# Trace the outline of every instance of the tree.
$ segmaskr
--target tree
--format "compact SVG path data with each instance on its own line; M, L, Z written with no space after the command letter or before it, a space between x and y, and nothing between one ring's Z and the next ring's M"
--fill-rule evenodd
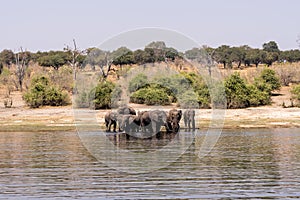
M262 61L262 52L263 54L262 50L258 49L250 49L246 51L245 60L245 64L249 66L250 64L254 64L257 68L258 66Z
M40 56L37 60L39 65L45 67L52 67L56 70L60 69L58 68L66 64L70 61L70 58L67 52L59 51L51 51L46 53L42 56Z
M239 69L242 63L243 62L244 62L246 54L246 49L245 51L244 47L232 47L231 50L230 57L230 61L235 62L238 64L238 67Z
M231 65L232 62L230 58L231 54L230 46L225 45L221 45L223 46L218 47L215 51L213 55L213 59L217 62L223 64L224 68L225 69L227 65Z
M245 82L242 78L241 78L239 73L234 73L226 79L224 84L227 101L227 107L230 108L244 108L249 106L250 104L248 99L249 91Z
M299 62L300 60L300 50L296 49L294 50L290 50L284 51L280 53L280 59L281 61L285 61L285 60L289 62Z
M146 53L142 50L139 49L133 52L133 59L136 64L144 64L145 56L146 58Z
M268 68L265 68L261 73L255 80L255 84L261 91L265 91L271 94L271 91L275 90L279 90L281 86L280 81L280 80L276 74L277 73L273 70Z
M2 65L10 66L15 60L15 56L13 52L13 51L5 49L6 50L3 50L0 54L0 63L2 63Z
M276 52L263 51L262 54L262 62L266 64L268 67L272 65L274 62L278 60L279 56L280 55Z
M129 92L134 92L148 84L148 79L147 81L148 77L146 75L141 73L141 74L136 75L131 81L130 79L129 86Z
M116 50L112 52L112 56L113 62L111 62L115 65L119 65L120 66L129 64L133 64L134 62L133 56L133 52L129 49L125 47L121 47Z
M165 42L161 41L154 41L145 46L145 48L149 48L160 49L165 49L166 47L166 46Z
M79 67L80 63L81 60L81 63L83 62L82 59L80 60L78 58L86 52L85 50L79 50L76 43L75 39L73 39L73 48L69 46L66 46L65 51L67 51L71 56L71 60L70 58L69 63L73 70L74 76L74 80L76 80L77 68Z
M275 52L279 53L280 51L276 42L275 41L271 41L267 43L264 43L263 46L263 50L269 52Z
M175 58L180 57L179 54L179 52L175 49L170 47L165 49L165 53L163 53L167 59L171 60L172 61L176 60L175 59Z
M21 47L19 52L15 54L16 71L15 73L17 77L21 93L22 91L23 82L25 75L25 73L29 63L30 59L30 53L25 51L23 51L22 47Z

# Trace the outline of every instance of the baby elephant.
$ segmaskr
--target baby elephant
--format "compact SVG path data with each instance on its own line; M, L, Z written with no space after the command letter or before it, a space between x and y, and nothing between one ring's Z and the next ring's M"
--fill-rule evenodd
M191 125L192 123L192 131L195 131L195 110L191 109L187 109L186 111L185 109L184 115L183 113L184 117L185 128L189 128L188 129L189 132L191 129Z
M113 124L113 131L116 132L117 119L117 115L118 116L116 112L110 111L106 113L105 118L106 131L109 132L111 131L111 127Z

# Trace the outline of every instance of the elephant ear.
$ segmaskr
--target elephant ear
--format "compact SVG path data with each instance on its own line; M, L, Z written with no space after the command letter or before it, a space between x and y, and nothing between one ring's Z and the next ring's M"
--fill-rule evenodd
M154 121L158 121L159 120L158 115L156 112L149 112L149 114L151 121L153 120Z
M129 119L128 120L129 124L133 123L133 122L135 119L135 117L133 116L129 116Z

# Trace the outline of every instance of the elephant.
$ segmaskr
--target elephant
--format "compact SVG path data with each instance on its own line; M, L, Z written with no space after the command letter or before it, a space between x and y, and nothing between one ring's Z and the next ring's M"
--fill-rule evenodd
M191 124L192 126L192 131L195 131L195 110L193 109L188 109L184 111L183 115L185 127L186 129L187 127L189 132L191 129Z
M118 116L117 119L119 128L119 132L125 131L123 129L124 127L123 120L126 120L123 117L123 115L136 115L136 112L132 107L128 106L123 106L119 108L118 108L117 112Z
M113 124L113 131L116 132L117 119L117 115L118 116L116 112L110 111L105 114L105 119L106 131L109 132L111 131L111 127Z
M129 106L123 106L119 108L118 107L117 113L123 115L129 114L132 115L136 115L136 111L134 110L135 109Z
M179 125L182 115L182 110L172 109L171 109L168 114L167 118L166 129L168 133L172 132L173 133L177 133L179 131L180 127L180 125Z
M119 117L122 117L120 127L120 129L124 130L126 133L137 132L139 131L140 125L140 116L132 115L122 115Z
M160 132L161 126L166 125L167 115L164 111L160 110L152 110L150 111L146 111L142 113L140 117L141 123L141 127L143 132L147 134L146 129L148 129L150 134L152 135L153 133L156 134L159 132Z

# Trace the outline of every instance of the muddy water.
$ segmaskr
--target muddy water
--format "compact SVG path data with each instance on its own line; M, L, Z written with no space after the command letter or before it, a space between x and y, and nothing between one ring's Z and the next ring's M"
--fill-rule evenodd
M217 199L228 198L278 198L282 199L300 197L300 129L274 129L272 130L257 130L229 131L223 132L218 142L209 155L201 159L194 155L195 148L194 144L178 159L166 167L146 174L128 174L117 171L96 160L85 148L80 141L76 133L69 132L17 133L0 133L0 199L28 199L41 198L100 199L171 199L175 198L188 199L201 199L213 198ZM127 151L141 151L141 147L134 142L129 142L122 145L128 145ZM153 144L143 146L149 146L153 149ZM152 143L152 139L145 142ZM169 141L161 141L165 143Z

